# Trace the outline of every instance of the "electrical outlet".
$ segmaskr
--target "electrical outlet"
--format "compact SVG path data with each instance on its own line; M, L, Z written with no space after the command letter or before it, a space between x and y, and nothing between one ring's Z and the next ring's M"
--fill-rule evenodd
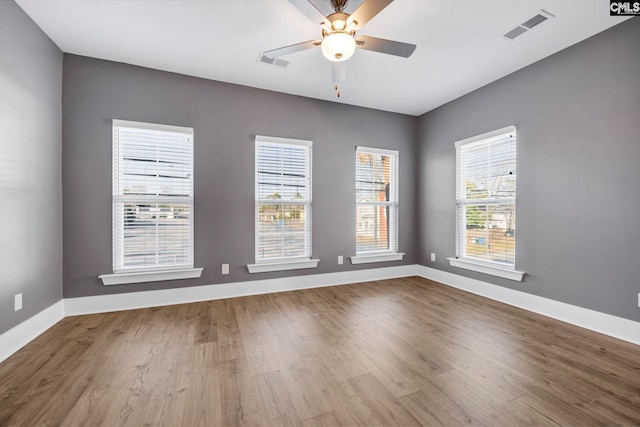
M14 311L18 311L22 309L23 305L22 298L22 293L21 293L14 295Z
M431 253L430 260L431 258L431 262L436 262L436 255L435 253Z
M229 264L222 264L221 273L223 275L228 275L229 273Z
M338 264L341 265L342 265L344 261L343 256L338 256Z

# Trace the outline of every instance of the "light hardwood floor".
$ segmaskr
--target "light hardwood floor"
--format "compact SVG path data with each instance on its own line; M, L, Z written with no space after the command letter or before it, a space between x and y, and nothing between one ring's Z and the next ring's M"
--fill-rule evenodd
M640 347L419 278L408 278L131 311L66 318L0 365L0 425L58 425L81 426L152 425L183 426L286 425L302 426L325 425L640 425Z

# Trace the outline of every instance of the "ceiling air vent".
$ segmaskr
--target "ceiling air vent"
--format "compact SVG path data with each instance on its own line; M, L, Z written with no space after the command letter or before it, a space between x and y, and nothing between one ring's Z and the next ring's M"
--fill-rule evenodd
M282 60L284 59L275 58L271 58L263 54L260 54L258 58L258 62L276 66L281 68L286 69L290 63L290 61Z
M513 40L515 38L527 31L527 29L520 26L519 26L503 35L505 38Z
M512 40L551 18L555 17L554 15L544 10L540 10L540 12L523 23L503 35L503 37L507 39Z
M525 28L530 29L543 22L548 19L547 16L545 16L541 14L538 14L533 17L522 24L522 27L527 27Z

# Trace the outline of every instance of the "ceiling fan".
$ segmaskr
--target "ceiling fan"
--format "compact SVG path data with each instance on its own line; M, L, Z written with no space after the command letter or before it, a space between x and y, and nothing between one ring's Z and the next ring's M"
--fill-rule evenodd
M329 0L334 11L326 17L311 0L288 0L294 6L315 23L320 24L323 40L312 40L267 51L260 53L265 62L274 63L278 57L314 48L320 47L325 58L332 62L333 68L333 79L338 96L341 96L336 83L346 80L344 62L352 56L357 48L406 58L410 57L416 48L416 45L367 36L356 36L356 32L390 4L394 0L365 0L351 15L345 12L349 0Z

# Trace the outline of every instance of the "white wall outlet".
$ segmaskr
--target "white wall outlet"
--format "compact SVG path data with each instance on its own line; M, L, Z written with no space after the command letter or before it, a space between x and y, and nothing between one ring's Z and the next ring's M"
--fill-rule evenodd
M22 293L21 293L14 295L14 311L18 311L22 309L23 305L22 297Z
M222 264L222 266L221 271L222 275L228 275L229 273L229 264Z
M430 260L431 258L431 262L436 262L436 255L435 253L431 253Z
M341 265L344 263L344 259L343 256L338 256L338 264Z

